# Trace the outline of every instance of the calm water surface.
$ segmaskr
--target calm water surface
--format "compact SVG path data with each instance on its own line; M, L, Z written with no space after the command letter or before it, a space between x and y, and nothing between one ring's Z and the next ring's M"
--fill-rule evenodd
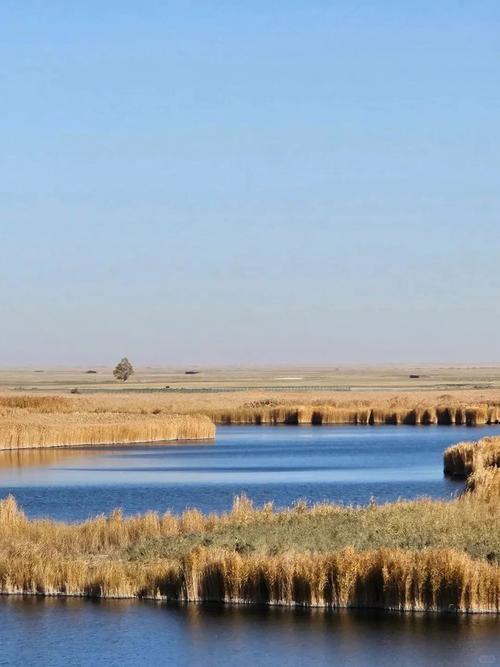
M0 497L12 492L30 516L45 515L66 520L79 520L121 506L127 514L151 509L180 511L192 505L211 512L229 509L235 494L244 492L259 503L271 500L283 507L303 497L311 502L326 500L348 503L366 503L373 497L380 501L421 496L450 497L463 487L442 477L442 452L449 444L500 432L498 426L472 429L461 427L219 427L216 442L175 445L68 449L0 453ZM298 666L345 665L349 666L500 665L500 619L486 616L461 617L411 614L403 615L371 612L237 608L192 605L180 607L136 601L59 600L9 597L0 599L0 665L78 666L103 664L108 666L155 665L245 666L254 664Z
M168 509L178 512L195 505L205 512L230 509L234 495L243 492L259 504L271 500L279 507L287 506L300 498L315 502L325 500L347 503L368 503L371 497L381 502L424 495L447 498L461 489L463 484L444 479L442 472L442 454L446 447L463 439L475 439L487 434L500 433L500 428L494 426L485 428L392 426L385 427L335 426L308 427L286 426L218 427L217 441L176 445L65 449L0 453L0 496L12 492L30 516L44 515L65 520L79 520L120 507L128 514L154 509L162 512Z
M358 612L334 612L278 609L228 608L201 606L171 607L136 601L109 601L95 602L75 600L27 599L6 598L0 601L0 665L19 666L39 665L55 667L103 665L114 667L171 665L212 667L257 665L294 667L335 665L353 667L399 666L403 667L500 665L499 622L496 618L475 616L464 617Z

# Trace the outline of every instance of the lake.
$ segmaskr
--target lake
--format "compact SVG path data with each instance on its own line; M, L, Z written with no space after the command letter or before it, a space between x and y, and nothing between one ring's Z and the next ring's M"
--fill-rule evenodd
M121 507L127 515L152 509L162 512L169 509L177 513L188 507L198 507L204 512L220 512L230 508L235 495L244 492L258 504L272 500L277 507L288 506L300 498L314 503L324 500L349 504L367 503L372 498L380 502L423 496L448 498L463 489L463 484L443 477L442 454L447 446L464 439L476 439L488 434L500 433L500 426L491 426L472 429L466 427L396 426L220 426L215 441L120 447L98 447L0 452L0 494L13 493L29 516L45 516L68 521L80 520Z
M379 612L269 609L188 605L176 607L141 601L114 600L96 601L68 599L30 598L24 599L9 597L0 600L0 665L18 666L39 665L54 667L101 665L112 667L174 665L178 667L211 666L285 665L291 667L339 665L358 667L384 665L402 667L500 665L500 622L496 617L383 613Z
M176 444L0 452L0 496L13 493L29 516L47 516L74 522L121 506L127 514L151 510L180 512L188 506L218 512L230 509L234 495L244 492L258 504L271 500L280 508L302 498L312 503L324 500L353 504L427 496L449 498L462 490L464 484L443 478L441 457L447 445L500 432L500 428L359 426L231 426L218 428L217 441ZM5 597L0 600L0 665L140 665L248 665L257 663L296 665L455 665L500 665L500 619L486 616L446 616L373 612L242 608L193 605L179 606L140 601L102 601Z

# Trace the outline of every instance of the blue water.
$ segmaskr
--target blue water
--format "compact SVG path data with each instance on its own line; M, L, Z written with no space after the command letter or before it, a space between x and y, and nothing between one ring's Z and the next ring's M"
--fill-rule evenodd
M197 507L206 512L228 510L236 494L244 492L258 504L272 500L277 507L287 506L300 499L316 502L325 500L350 504L368 503L372 498L380 502L423 496L449 498L461 490L464 485L442 477L442 457L445 447L464 439L476 439L487 434L500 433L500 426L478 428L454 427L376 426L320 426L223 426L218 428L216 442L69 449L51 450L49 463L32 463L37 452L18 452L12 466L12 454L0 454L0 497L12 492L29 516L47 516L70 521L79 520L120 507L128 514L154 509L162 512L168 509L178 513L188 507Z
M372 612L243 608L226 608L194 605L175 607L136 601L101 601L4 598L0 600L0 664L15 667L41 666L60 667L92 666L121 667L173 665L180 667L244 667L258 665L292 667L383 667L445 667L494 666L500 664L500 622L496 617L474 616L468 617L379 613Z

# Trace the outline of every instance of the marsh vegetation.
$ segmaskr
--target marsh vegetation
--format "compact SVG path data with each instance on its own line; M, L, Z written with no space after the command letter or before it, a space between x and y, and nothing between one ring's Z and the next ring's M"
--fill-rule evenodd
M386 608L499 612L500 603L500 516L498 510L497 468L494 464L472 470L468 491L453 501L418 500L357 507L348 507L322 503L310 507L301 502L286 511L275 511L271 503L256 509L246 497L237 497L231 513L205 515L193 508L177 516L152 512L127 518L119 511L78 524L28 519L11 496L0 503L0 587L3 593L32 593L48 595L78 595L98 597L161 597L173 600ZM500 438L486 438L488 449L500 442Z
M130 405L126 411L108 410L97 401L57 396L7 395L0 397L0 449L14 449L52 447L78 445L90 445L196 439L212 439L215 434L215 426L209 418L203 415L183 415L164 413L157 410L146 412L139 406L134 410Z
M121 394L60 395L7 393L0 396L0 446L7 449L67 445L126 443L182 439L214 438L214 424L343 424L468 425L473 426L498 423L500 419L500 400L490 395L482 396L475 393L440 394L412 392L407 394L333 395L308 394L266 395L247 393L204 395Z
M26 517L12 496L0 502L0 591L4 593L106 597L147 597L186 601L209 601L339 607L377 607L390 609L479 611L498 612L500 608L500 517L498 510L500 483L500 438L485 438L477 443L460 443L444 452L446 474L467 478L464 495L451 501L425 499L361 506L298 503L286 510L277 511L270 503L256 509L246 497L236 497L232 511L217 515L188 509L179 516L154 512L127 518L119 511L75 524ZM173 403L158 396L63 396L11 394L0 397L0 441L5 448L14 448L213 437L214 422L277 423L468 423L473 424L497 421L497 403L459 404L445 397L424 404L418 395L391 398L380 396L376 404L346 399L320 403L310 398L244 400L240 398L225 408L216 401L174 401L178 414L172 414Z

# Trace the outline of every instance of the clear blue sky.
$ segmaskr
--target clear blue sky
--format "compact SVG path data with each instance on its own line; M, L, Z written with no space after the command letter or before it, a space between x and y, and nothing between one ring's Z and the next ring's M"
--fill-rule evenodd
M1 365L110 364L126 353L136 364L289 364L420 361L466 362L500 360L500 7L498 0L423 0L419 2L331 0L223 2L3 0L0 6L0 298L1 310L0 361Z

